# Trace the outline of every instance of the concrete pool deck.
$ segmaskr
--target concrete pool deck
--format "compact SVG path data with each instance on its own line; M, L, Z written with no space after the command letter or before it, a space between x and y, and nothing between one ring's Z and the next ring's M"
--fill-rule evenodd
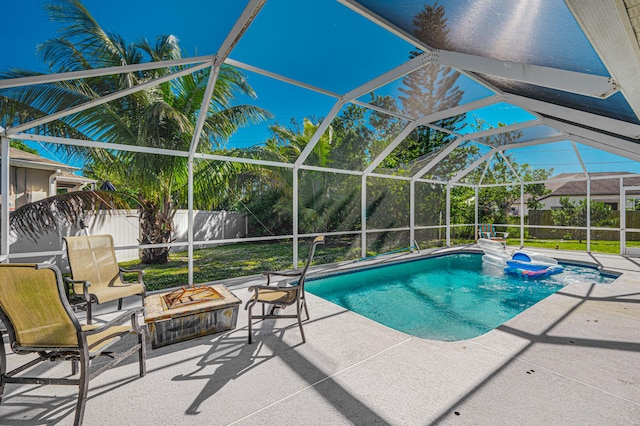
M362 424L423 425L427 424L494 425L520 424L529 425L640 424L640 262L619 256L547 251L552 256L572 262L598 263L606 270L624 273L615 283L603 285L571 284L494 330L474 339L456 342L439 342L416 338L388 328L308 293L311 320L305 323L306 344L302 344L295 320L263 321L254 325L254 344L247 345L246 311L241 310L236 330L147 351L147 377L138 378L135 356L91 381L85 415L85 425L123 424L166 425ZM77 388L57 386L21 386L9 384L0 405L0 424L72 424ZM413 257L417 255L396 255L374 260L313 268L314 275L351 267ZM242 300L248 299L247 285L263 281L252 277L224 282ZM68 363L39 366L49 374L69 374ZM26 360L8 351L9 366ZM101 306L109 317L115 305Z

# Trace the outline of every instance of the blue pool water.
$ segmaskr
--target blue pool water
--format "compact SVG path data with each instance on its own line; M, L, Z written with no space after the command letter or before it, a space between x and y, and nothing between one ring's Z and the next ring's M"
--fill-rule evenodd
M484 264L478 254L455 254L366 269L307 281L305 285L307 291L387 326L418 337L446 341L455 341L475 337L490 331L566 285L576 281L600 283L611 283L615 278L600 274L596 269L565 264L563 273L542 278L531 279L505 275L500 268Z

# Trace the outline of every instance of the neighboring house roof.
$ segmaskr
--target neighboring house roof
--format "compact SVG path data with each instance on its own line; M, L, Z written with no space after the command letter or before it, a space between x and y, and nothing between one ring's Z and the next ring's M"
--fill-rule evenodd
M59 182L74 182L84 184L97 182L95 180L87 178L83 176L72 173L81 169L80 168L72 166L41 157L41 156L10 147L9 149L10 165L16 167L20 167L33 169L50 170L53 172L58 171L57 178Z
M564 173L551 177L544 185L552 192L539 200L543 200L550 197L575 196L586 196L586 182L584 173ZM620 194L620 176L629 175L633 174L626 172L614 172L614 174L619 177L591 180L590 191L591 196L612 195L616 196ZM640 176L624 177L624 182L625 186L640 186ZM612 174L612 172L589 173L592 178ZM640 194L640 191L628 191L627 194ZM528 202L530 195L525 193L524 202ZM518 198L513 204L520 204L520 199Z
M554 196L586 195L586 184L584 173L563 173L551 178L544 186L553 191L542 199ZM590 193L592 196L597 195L616 195L620 193L620 177L600 179L591 179L590 188ZM640 186L640 177L635 176L633 177L625 177L624 182L625 186ZM611 172L603 172L601 173L590 173L591 178L606 175L611 175ZM631 173L621 172L617 176L623 176L627 174L632 175Z
M64 169L71 171L77 171L79 168L44 158L38 155L10 147L9 150L10 164L17 167L23 167L49 170Z

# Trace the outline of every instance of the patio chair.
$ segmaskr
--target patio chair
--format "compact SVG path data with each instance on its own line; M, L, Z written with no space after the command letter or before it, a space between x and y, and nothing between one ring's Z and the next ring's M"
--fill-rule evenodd
M479 238L483 238L491 240L498 241L506 242L508 236L508 232L496 232L494 224L480 224L478 234L479 234Z
M0 348L0 403L6 383L49 385L74 385L79 387L75 416L75 425L82 423L89 381L130 355L138 353L139 372L140 378L146 374L146 360L145 333L138 326L137 315L142 312L142 308L127 311L103 325L81 325L74 314L72 308L67 300L60 270L55 265L33 264L0 264L0 318L6 327L11 348L18 355L38 355L34 359L8 372L4 341ZM16 375L46 360L53 361L71 361L71 374L75 376L79 361L80 367L80 378L59 378ZM129 333L137 336L137 342L129 347L124 347L120 353L106 352L113 344ZM90 371L92 360L100 356L107 356L112 359ZM132 325L118 325L129 319Z
M122 298L140 294L144 303L145 291L143 278L144 271L136 269L128 270L119 267L115 254L113 239L110 235L96 235L92 236L85 236L65 237L66 247L72 277L64 280L69 284L73 291L87 306L87 323L92 324L92 311L91 306L93 302L98 304L118 300L118 310L122 309ZM137 272L137 283L125 283L123 276L124 272Z
M306 342L302 324L302 309L306 314L306 320L310 319L305 299L304 288L305 277L308 269L312 261L316 248L320 244L324 244L325 236L318 236L313 240L311 244L307 261L303 269L298 271L284 272L263 272L263 275L267 277L267 285L250 286L248 290L253 293L251 297L245 305L245 310L248 310L248 343L252 344L252 319L258 319L285 318L297 318L302 338L303 343ZM296 286L278 287L270 286L271 280L273 276L294 277L299 277ZM296 308L296 314L275 314L275 310L279 308L284 308L295 304ZM252 308L258 303L262 304L262 315L252 315ZM268 313L265 312L265 305L272 305Z

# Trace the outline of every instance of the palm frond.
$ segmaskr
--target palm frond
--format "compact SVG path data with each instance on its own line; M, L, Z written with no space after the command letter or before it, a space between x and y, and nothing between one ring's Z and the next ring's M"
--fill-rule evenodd
M10 219L9 224L11 232L15 232L19 230L32 240L37 241L39 235L57 229L60 222L77 223L86 211L106 210L110 212L120 209L129 209L136 200L125 194L114 191L88 190L71 192L50 197L25 205L10 213Z

